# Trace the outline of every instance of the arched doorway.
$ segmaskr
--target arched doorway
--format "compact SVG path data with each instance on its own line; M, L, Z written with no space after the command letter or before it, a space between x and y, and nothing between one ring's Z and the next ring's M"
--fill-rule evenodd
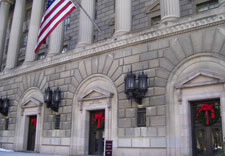
M117 101L116 90L111 80L104 75L96 74L86 79L80 86L75 94L73 106L73 110L72 137L71 151L71 155L103 155L104 149L104 142L107 140L113 140L113 148L116 148L117 144L116 145L117 137ZM100 120L96 121L99 115L105 120ZM98 122L102 122L100 123L100 127L98 127Z
M193 114L193 107L194 105L198 107L195 111L199 111L203 104L207 103L211 105L219 105L220 110L221 122L222 127L219 129L223 132L221 136L224 136L225 132L224 126L225 122L225 114L224 110L225 102L225 90L224 86L225 80L225 64L224 60L221 60L221 57L210 56L206 55L197 55L189 58L183 62L178 65L176 69L170 75L167 87L167 102L168 106L167 113L167 145L168 143L167 154L169 156L200 156L194 150L198 148L196 143L196 139L193 135L197 136L196 130L198 125L195 124L196 118L196 113ZM193 115L195 116L193 121ZM210 146L213 147L212 143ZM211 101L216 100L213 102Z
M41 92L38 88L30 88L25 92L23 97L18 107L17 116L18 121L17 124L16 143L15 142L16 150L19 151L30 151L39 152L40 150L41 136L42 131L43 115L43 110L44 112L43 105L43 96Z

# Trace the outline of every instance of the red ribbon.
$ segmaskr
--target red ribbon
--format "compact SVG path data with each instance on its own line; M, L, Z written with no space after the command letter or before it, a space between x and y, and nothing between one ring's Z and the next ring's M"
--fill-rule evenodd
M104 113L97 114L96 112L95 117L94 119L93 119L96 124L97 121L97 128L101 128L102 122L106 121L105 120L104 115Z
M37 124L37 119L32 119L31 122L33 123L34 127L35 129Z
M214 107L214 105L204 104L203 104L200 110L199 110L197 115L196 118L199 118L200 117L200 113L204 111L206 116L206 120L207 118L206 123L208 126L210 123L210 117L209 113L211 110L211 118L214 119L216 118L216 113Z

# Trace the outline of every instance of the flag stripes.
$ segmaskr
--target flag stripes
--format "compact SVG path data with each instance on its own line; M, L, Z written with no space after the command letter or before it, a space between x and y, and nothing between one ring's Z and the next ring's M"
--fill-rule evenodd
M42 45L43 44L46 42L46 39L51 33L58 25L61 22L68 16L76 9L76 7L71 0L54 0L54 2L49 6L48 7L42 19L39 31L38 38L38 42L35 49L35 53L37 53ZM52 0L48 0L50 1Z

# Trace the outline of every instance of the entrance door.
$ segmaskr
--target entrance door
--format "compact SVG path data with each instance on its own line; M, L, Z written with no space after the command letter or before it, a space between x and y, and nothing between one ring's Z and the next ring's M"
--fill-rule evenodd
M35 147L35 143L36 129L37 120L37 116L29 116L28 134L27 149L29 151L34 151Z
M104 110L100 110L98 111L91 111L90 114L90 121L89 142L89 154L92 155L103 155L104 147L104 125L105 121L104 114Z
M216 156L222 149L222 129L220 113L220 101L218 99L214 100L200 101L191 102L192 123L192 133L193 139L192 137L193 152L193 156ZM213 104L213 108L211 107Z

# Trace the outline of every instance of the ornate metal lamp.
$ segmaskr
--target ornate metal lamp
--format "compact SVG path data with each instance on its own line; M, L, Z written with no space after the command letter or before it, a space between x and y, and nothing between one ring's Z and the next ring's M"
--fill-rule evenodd
M133 96L133 94L136 88L136 75L132 72L132 68L131 71L127 73L127 76L125 78L125 94L126 94L128 99L131 99Z
M49 87L45 89L44 101L46 104L47 108L51 108L53 111L58 112L59 105L61 100L61 92L59 88L57 88L53 93L50 87Z
M134 99L138 104L142 104L142 100L145 96L146 93L148 89L148 84L147 80L148 78L146 74L145 75L143 69L142 72L138 75L138 79L136 79L136 75L132 71L128 72L125 78L125 94L126 94L128 99L130 99L134 98Z
M52 103L52 91L49 86L46 90L45 88L44 102L46 103L47 108L50 108Z
M55 110L53 111L58 112L59 104L61 100L61 92L59 88L58 87L55 91L54 89L53 97L53 101L52 110Z

